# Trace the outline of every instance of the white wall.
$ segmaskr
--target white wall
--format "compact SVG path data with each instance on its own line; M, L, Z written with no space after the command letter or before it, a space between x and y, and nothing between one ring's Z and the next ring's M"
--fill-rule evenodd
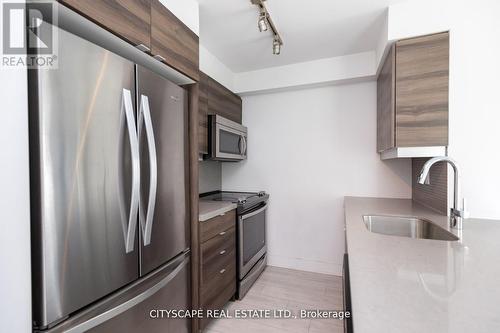
M389 30L390 38L401 38L450 29L450 142L449 155L457 160L462 169L463 196L468 200L468 208L472 217L500 219L500 181L498 176L500 161L499 147L500 143L500 100L498 96L500 89L498 82L500 75L500 1L496 0L415 0L393 6L389 9Z
M234 92L234 88L235 74L231 70L209 51L200 43L200 70L217 81L228 89Z
M217 191L222 189L222 171L221 162L215 161L205 160L199 162L199 193L201 194L209 192Z
M344 251L343 214L343 197L347 195L391 197L411 197L410 170L409 161L382 162L376 152L376 82L361 83L249 96L243 98L243 122L249 129L249 150L248 161L237 163L223 163L223 190L267 190L271 195L268 219L269 264L273 265L339 275Z
M271 92L278 89L304 87L316 85L321 85L339 83L344 83L347 81L374 78L376 73L376 53L373 51L360 53L323 59L269 68L248 72L236 73L235 78L235 93L244 94L259 92Z
M27 75L26 70L17 68L9 69L0 67L0 99L2 103L1 109L0 152L0 222L1 226L0 237L0 264L2 268L0 276L0 319L2 332L31 332L31 281L30 250L30 218L29 195L29 164L27 102ZM3 17L2 9L4 1L0 2L0 17ZM0 40L3 35L0 31Z
M9 332L31 332L31 298L30 233L29 180L29 172L27 102L27 92L26 71L0 69L0 99L2 103L2 129L0 133L0 163L1 167L0 180L0 218L2 229L0 233L0 264L2 268L0 276L0 322L2 322L2 331Z

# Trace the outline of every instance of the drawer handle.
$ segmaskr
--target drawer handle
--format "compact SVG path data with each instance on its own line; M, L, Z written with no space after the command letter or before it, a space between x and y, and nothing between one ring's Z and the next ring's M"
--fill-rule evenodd
M221 250L223 251L219 251L221 252L218 254L223 255L226 253L226 250Z
M222 231L224 232L220 232L219 235L222 236L226 234L226 231Z
M220 269L220 274L224 274L226 271L226 269L222 269L221 271Z

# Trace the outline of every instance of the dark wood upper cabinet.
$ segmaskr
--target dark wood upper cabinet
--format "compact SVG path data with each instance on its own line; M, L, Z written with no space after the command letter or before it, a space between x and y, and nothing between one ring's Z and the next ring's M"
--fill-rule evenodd
M238 123L242 124L242 101L240 97L236 95L219 83L211 78L209 78L208 93L208 114L216 114Z
M241 124L242 120L242 101L240 97L232 92L204 73L200 71L199 88L199 122L198 139L199 153L208 154L208 115L216 114Z
M163 5L157 0L152 0L151 9L151 53L170 66L197 81L199 80L199 39L197 35L185 25Z
M435 34L401 40L396 42L389 53L383 65L377 81L377 115L378 142L377 147L379 152L396 147L417 147L448 146L448 124L449 64L449 32Z
M377 81L377 147L378 153L395 146L395 105L394 101L395 85L395 46L393 45L390 50L380 71Z
M198 139L199 153L208 154L208 83L209 78L205 73L200 72L199 89L199 99L198 106L199 122Z
M418 146L448 146L448 106L449 84L449 33L442 33L399 41L396 44L396 145L405 147Z
M142 45L146 48L139 48L144 51L148 51L159 60L194 80L199 81L199 37L157 0L58 0L63 4L135 46Z
M151 25L151 0L59 0L59 2L67 6L100 26L124 39L135 46L142 44L148 48L151 48L150 37L151 33L150 29Z

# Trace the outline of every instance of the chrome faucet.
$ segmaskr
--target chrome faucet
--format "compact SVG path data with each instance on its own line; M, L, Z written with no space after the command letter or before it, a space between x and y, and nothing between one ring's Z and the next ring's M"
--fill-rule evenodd
M459 209L460 184L459 183L459 168L456 162L452 159L448 157L442 156L444 157L435 157L428 160L424 165L418 177L418 182L421 184L430 184L429 173L431 168L435 163L442 162L446 162L450 164L453 168L454 172L454 197L453 206L450 210L450 224L451 228L462 230L463 219L467 218L468 214L466 211L466 204L464 198L462 204L462 209Z

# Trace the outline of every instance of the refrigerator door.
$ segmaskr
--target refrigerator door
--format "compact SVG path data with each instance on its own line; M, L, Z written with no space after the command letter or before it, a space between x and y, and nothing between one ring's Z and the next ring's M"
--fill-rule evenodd
M141 163L141 197L140 201L141 249L141 275L145 275L185 250L189 247L188 180L188 127L187 94L185 90L156 74L140 66L137 66L137 102L139 106L138 126Z
M59 69L29 71L30 111L31 196L32 208L33 318L35 327L43 328L58 322L74 312L137 279L139 275L137 216L140 172L139 155L134 107L134 64L108 51L63 30L57 28L61 47L59 51Z
M189 310L191 306L189 256L189 251L181 254L172 261L114 294L102 300L61 324L44 333L78 333L82 332L103 333L133 333L137 332L158 333L191 333L191 318L176 318L168 317L165 310Z

